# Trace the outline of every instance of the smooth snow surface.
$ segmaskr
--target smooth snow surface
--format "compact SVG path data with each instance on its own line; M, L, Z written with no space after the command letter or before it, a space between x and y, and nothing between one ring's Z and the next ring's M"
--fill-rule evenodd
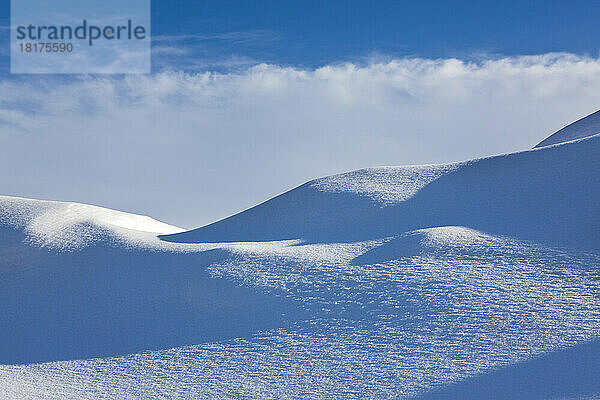
M600 177L600 135L559 145L448 165L371 168L314 180L246 211L210 225L186 232L149 218L78 204L1 197L0 207L0 399L10 399L393 398L450 399L600 399Z
M28 233L28 238L43 246L61 248L80 248L92 241L97 240L99 231L103 229L111 231L116 234L127 238L131 235L123 234L123 231L131 231L148 232L158 234L168 234L182 232L183 229L163 223L146 216L127 213L85 204L53 201L44 201L4 196L0 196L0 222L6 225L11 225L17 228L22 227Z
M553 134L535 146L535 148L551 145L562 143L595 135L600 133L600 110L599 110L564 127Z

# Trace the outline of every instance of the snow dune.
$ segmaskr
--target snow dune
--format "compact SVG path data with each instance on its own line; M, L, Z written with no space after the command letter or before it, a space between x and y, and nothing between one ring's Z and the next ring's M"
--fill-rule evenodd
M600 110L599 110L562 128L535 146L537 148L566 142L591 136L598 134L600 134Z
M165 241L187 243L222 241L254 241L298 239L319 243L361 241L395 235L402 232L435 226L465 226L495 234L505 235L557 245L565 245L597 249L600 245L600 215L597 211L600 207L600 182L597 178L600 161L600 136L596 135L570 144L553 148L544 148L480 159L457 164L436 166L372 168L315 180L241 213L199 229L160 237Z
M127 239L133 235L123 233L127 231L134 231L158 234L170 234L184 231L183 229L157 221L147 216L138 215L85 204L53 201L44 201L13 197L0 196L0 220L4 225L24 229L27 233L29 239L43 246L67 249L80 248L92 241L97 240L101 229Z
M446 165L372 168L316 179L246 211L189 232L145 217L79 204L0 197L0 399L175 398L323 398L520 399L593 398L600 397L600 251L599 175L600 135L593 135L591 115L537 149Z

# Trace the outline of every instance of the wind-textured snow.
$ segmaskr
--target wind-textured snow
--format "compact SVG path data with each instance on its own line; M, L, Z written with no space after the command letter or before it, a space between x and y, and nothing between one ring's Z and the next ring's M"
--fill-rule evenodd
M404 201L410 198L426 185L448 172L458 168L459 164L446 164L444 165L431 165L396 167L369 168L331 176L312 181L312 185L319 190L330 192L344 192L357 193L371 198L384 204L394 203Z
M591 399L600 397L600 202L600 135L553 146L448 165L371 168L314 180L251 209L205 227L185 232L152 219L85 205L0 197L0 399L347 398L489 399Z

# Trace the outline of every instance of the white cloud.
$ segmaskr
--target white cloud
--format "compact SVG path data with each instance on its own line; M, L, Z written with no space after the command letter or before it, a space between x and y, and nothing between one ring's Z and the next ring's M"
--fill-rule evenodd
M550 54L467 62L456 59L435 60L412 58L360 65L342 64L308 70L261 64L239 72L190 74L170 71L148 76L10 79L0 82L0 167L5 172L0 179L3 194L81 201L147 214L186 227L198 225L245 208L311 178L363 167L452 161L529 148L565 124L596 109L600 103L600 59L565 54Z

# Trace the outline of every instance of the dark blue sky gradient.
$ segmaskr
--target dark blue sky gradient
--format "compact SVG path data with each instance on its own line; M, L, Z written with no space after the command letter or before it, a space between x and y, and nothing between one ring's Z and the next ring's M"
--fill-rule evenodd
M202 34L259 31L270 34L272 40L243 43L220 43L218 47L224 53L236 54L267 62L306 66L312 66L353 59L378 54L393 56L452 57L466 57L483 54L508 55L535 54L560 51L597 56L600 40L600 1L426 1L403 2L399 1L315 1L311 0L295 1L185 1L175 2L154 0L153 7L153 35Z
M324 1L305 0L299 1L234 1L228 0L178 1L152 0L152 34L164 40L153 44L186 48L187 54L180 56L156 54L154 70L163 69L166 65L175 70L180 60L182 69L212 69L263 62L302 67L313 67L330 63L361 60L375 56L393 57L416 56L431 58L455 57L464 58L566 52L596 57L599 51L600 35L600 2L596 1L378 1L334 0ZM5 73L8 68L8 32L5 28L0 33L2 63L0 67ZM9 22L9 1L3 1L0 7L0 25L7 26ZM194 35L185 39L170 40L164 37ZM190 64L190 59L203 61Z

